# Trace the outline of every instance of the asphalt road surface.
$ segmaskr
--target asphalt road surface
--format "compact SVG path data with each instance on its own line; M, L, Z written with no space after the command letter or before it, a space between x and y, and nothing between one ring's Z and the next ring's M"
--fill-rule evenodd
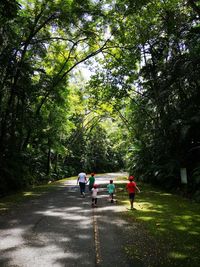
M129 235L129 228L133 227L123 218L122 213L125 208L114 203L109 203L107 192L103 188L103 184L108 184L110 179L115 180L115 177L123 174L114 174L96 175L96 183L99 184L99 189L98 208L91 208L91 194L86 190L86 197L82 198L75 180L67 181L57 187L56 191L50 192L21 204L8 212L0 216L0 266L11 267L30 267L61 266L74 267L72 266L126 267L130 266L137 267L142 267L141 263L133 259L128 259L124 250L126 244L132 239Z

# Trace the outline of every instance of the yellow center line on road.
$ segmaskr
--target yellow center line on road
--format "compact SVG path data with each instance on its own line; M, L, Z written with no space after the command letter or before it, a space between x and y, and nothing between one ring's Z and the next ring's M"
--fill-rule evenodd
M99 265L101 261L100 248L99 232L98 228L97 217L94 210L93 211L93 222L94 234L95 250L95 262L98 267L98 263Z

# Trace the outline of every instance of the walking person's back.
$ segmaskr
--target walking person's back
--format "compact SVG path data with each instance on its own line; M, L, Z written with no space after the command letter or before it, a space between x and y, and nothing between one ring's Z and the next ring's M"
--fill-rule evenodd
M89 184L89 191L91 192L92 189L95 182L95 178L94 175L96 174L92 173L91 174L91 175L88 180Z
M131 207L130 207L132 211L134 209L134 205L135 193L136 189L139 193L140 191L140 190L137 186L135 181L134 183L134 176L130 176L129 179L129 181L126 186L127 191L128 191L130 203Z
M115 185L113 184L113 180L110 180L110 182L107 186L108 191L111 203L115 202L114 201L113 199L115 190Z
M86 173L82 172L78 174L77 183L78 184L79 182L81 196L85 197L85 185L87 182L87 180Z

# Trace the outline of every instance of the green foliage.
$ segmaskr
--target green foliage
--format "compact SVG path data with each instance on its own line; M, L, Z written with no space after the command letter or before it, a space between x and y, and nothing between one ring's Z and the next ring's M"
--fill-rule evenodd
M0 138L0 176L5 192L10 180L16 180L16 186L36 182L45 182L52 176L56 179L60 176L72 175L84 167L89 171L93 168L99 171L123 168L125 159L128 169L144 180L169 187L178 187L180 183L180 167L184 166L188 169L189 189L192 193L199 188L198 178L193 178L194 170L200 166L199 156L200 132L199 57L200 53L199 38L199 5L194 1L188 1L187 5L178 0L156 1L129 1L125 0L109 1L33 0L21 1L1 1L0 8ZM75 67L87 61L88 69L94 63L95 73L86 87L79 72L74 72ZM23 163L22 171L11 163L14 157L19 164L26 158L30 164ZM109 127L118 129L109 132Z
M18 2L3 1L0 5L1 24L0 28L2 43L0 50L0 71L1 75L0 82L0 164L1 192L5 192L11 189L22 187L35 182L39 183L47 181L52 176L56 179L61 176L69 175L80 169L78 152L80 155L82 150L70 152L71 139L80 128L80 122L76 122L73 118L82 119L82 114L76 112L72 107L74 103L69 101L70 97L69 79L71 71L79 64L99 52L100 46L96 44L101 36L99 32L104 32L101 16L101 4L90 1L53 1L39 0L26 1L22 0ZM66 158L71 153L70 158L75 153L77 167L65 166ZM84 147L85 132L77 147Z
M113 36L110 40L109 50L104 55L105 60L98 60L104 67L92 78L90 91L95 103L109 102L123 114L123 120L129 131L128 137L130 145L127 146L127 166L130 172L147 181L171 188L180 186L180 168L183 166L187 168L189 181L188 190L193 191L198 190L199 185L195 184L192 176L193 170L200 166L199 147L200 140L199 125L200 119L199 108L200 101L199 92L199 41L199 6L193 1L189 1L189 5L182 5L182 1L143 1L131 3L127 1L116 1L116 14L110 23L112 31ZM122 106L126 98L126 109ZM101 92L97 93L96 88Z

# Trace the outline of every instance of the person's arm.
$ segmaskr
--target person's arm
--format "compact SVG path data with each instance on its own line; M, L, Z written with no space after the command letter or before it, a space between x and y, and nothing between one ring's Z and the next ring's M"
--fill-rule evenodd
M136 186L134 187L137 189L138 193L140 193L140 189Z
M79 175L77 179L77 185L79 181Z

